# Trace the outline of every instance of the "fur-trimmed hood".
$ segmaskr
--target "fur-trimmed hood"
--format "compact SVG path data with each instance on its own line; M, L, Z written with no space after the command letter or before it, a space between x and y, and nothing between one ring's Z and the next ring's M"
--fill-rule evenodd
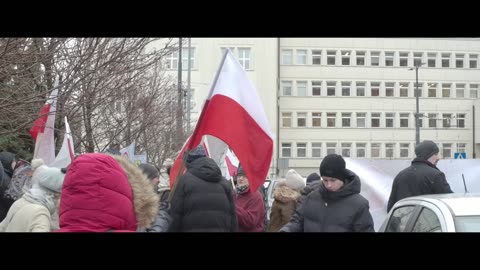
M127 174L128 179L133 191L134 199L134 204L135 212L138 223L140 227L148 227L152 225L156 215L158 211L159 200L159 196L158 196L147 178L137 166L131 163L121 156L115 155L111 156L120 164Z
M61 194L59 214L60 231L80 232L85 231L103 232L108 231L136 231L138 227L149 227L153 222L158 211L158 196L145 176L139 168L120 156L113 156L105 154L94 153L81 155L72 162L66 174Z
M274 199L284 203L286 203L290 201L295 201L300 197L300 193L294 190L288 186L284 183L280 183L278 187L275 188L274 193Z

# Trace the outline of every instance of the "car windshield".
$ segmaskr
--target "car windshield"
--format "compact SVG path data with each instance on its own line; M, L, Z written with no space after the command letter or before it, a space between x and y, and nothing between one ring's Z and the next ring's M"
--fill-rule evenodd
M480 216L456 216L455 219L456 231L459 232L480 232Z

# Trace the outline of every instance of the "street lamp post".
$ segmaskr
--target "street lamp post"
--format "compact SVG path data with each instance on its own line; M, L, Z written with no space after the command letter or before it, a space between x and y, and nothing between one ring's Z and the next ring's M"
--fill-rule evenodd
M413 68L408 69L411 70L415 69L416 73L416 87L415 89L416 105L415 123L416 129L416 144L418 145L420 142L420 124L419 117L420 119L419 106L419 100L418 81L418 70L421 66L425 64L426 63L420 63L414 66L416 67Z

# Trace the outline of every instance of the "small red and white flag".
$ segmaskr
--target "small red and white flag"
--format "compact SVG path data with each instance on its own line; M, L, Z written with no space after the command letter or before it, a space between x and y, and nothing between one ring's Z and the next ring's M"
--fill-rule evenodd
M227 169L226 172L226 179L228 180L232 177L236 175L238 169L239 161L234 155L230 149L227 149L225 156L225 161Z
M39 158L43 159L43 160L48 167L54 162L55 158L54 128L56 108L56 104L58 93L58 78L57 78L54 85L54 90L50 93L49 97L46 102L41 109L39 117L35 121L30 131L31 135L35 141L34 159Z
M255 88L244 69L229 50L227 49L218 70L213 84L193 133L178 157L171 171L171 185L175 181L185 149L189 150L194 148L201 142L204 135L212 135L226 143L235 153L249 180L252 190L257 190L264 182L268 174L273 152L273 134L270 129L268 121L260 99Z

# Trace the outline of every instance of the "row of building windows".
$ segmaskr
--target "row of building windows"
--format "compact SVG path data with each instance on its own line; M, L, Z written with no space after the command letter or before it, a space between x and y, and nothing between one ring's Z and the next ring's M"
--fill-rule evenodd
M281 80L281 94L284 96L328 96L385 97L415 97L414 91L416 90L415 83L405 82L377 81L345 81L313 80ZM419 97L446 98L478 98L479 83L447 83L429 82L427 83L418 83Z
M393 159L398 158L412 158L414 155L414 143L403 143L357 142L343 142L339 143L335 142L282 142L281 147L281 156L284 158L322 158L327 155L332 154L338 154L350 158L389 158ZM461 153L465 151L467 144L465 143L440 143L439 145L442 158L454 158L454 153L457 152Z
M410 67L419 65L425 63L424 67L435 68L463 68L478 69L478 58L479 54L474 53L428 52L394 51L366 50L356 50L316 49L282 49L281 54L281 63L284 65L319 65L356 66L404 67Z
M320 112L281 112L281 124L283 128L299 127L318 128L324 127L335 128L404 128L415 127L414 113L402 112L399 113L393 112ZM466 113L428 113L420 117L419 126L427 128L465 128ZM424 126L424 121L423 117L428 125Z
M251 59L251 48L248 47L221 47L220 50L222 56L227 48L229 48L236 57L239 62L245 70L252 70ZM174 70L178 69L178 50L166 56L165 64L166 68ZM197 69L196 54L196 48L191 46L190 51L190 69ZM188 48L182 48L182 70L188 70Z

